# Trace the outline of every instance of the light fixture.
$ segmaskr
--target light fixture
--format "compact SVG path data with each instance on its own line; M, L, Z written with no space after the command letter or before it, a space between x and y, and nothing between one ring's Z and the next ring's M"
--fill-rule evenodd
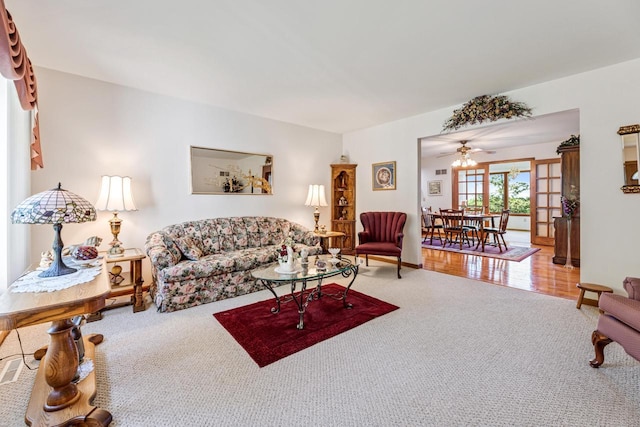
M314 206L315 208L314 214L315 226L314 231L317 233L319 230L318 224L320 213L318 209L320 206L324 207L328 206L325 195L325 189L324 185L311 184L309 187L307 198L304 206Z
M512 166L508 174L509 179L514 180L516 179L521 172L517 166Z
M469 152L472 150L466 146L467 141L459 141L463 145L456 151L460 153L460 157L452 163L452 167L463 167L463 168L476 166L477 162L471 159Z
M54 260L48 269L40 273L38 277L54 277L73 273L78 270L64 265L61 252L64 246L61 237L62 223L81 223L96 220L96 210L87 200L62 188L60 182L57 188L39 193L28 198L18 205L11 214L12 223L21 224L53 224L55 235L53 244L54 254Z
M131 189L131 178L118 176L102 176L100 195L96 204L96 209L103 211L111 211L115 215L109 221L112 234L114 238L110 243L111 247L108 251L109 256L118 256L124 254L124 249L121 242L118 239L122 220L117 216L120 211L137 211Z

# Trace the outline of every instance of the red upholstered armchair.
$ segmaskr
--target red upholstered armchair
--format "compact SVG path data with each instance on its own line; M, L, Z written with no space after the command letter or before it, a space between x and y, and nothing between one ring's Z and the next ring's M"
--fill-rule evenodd
M630 356L640 361L640 278L627 277L623 283L629 297L608 293L604 293L600 296L599 305L601 312L597 325L597 329L591 334L595 352L595 358L589 362L593 368L598 368L604 361L604 347L613 341L621 345Z
M364 230L358 233L359 241L359 245L355 247L356 259L359 255L364 254L366 259L366 265L368 265L368 255L392 256L397 258L397 274L399 279L400 277L402 244L404 235L403 230L406 220L406 214L401 212L362 212L360 218Z

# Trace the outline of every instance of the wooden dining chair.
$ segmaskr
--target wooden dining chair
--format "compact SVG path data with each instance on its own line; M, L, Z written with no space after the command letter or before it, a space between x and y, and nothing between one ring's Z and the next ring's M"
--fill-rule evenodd
M500 218L500 222L498 227L484 227L484 242L486 245L487 238L492 234L494 242L499 248L500 252L502 252L502 247L500 239L504 245L505 250L509 250L508 249L504 236L506 234L509 216L510 216L510 209L504 209L501 214Z
M445 240L442 246L445 247L448 242L451 247L454 243L458 243L461 251L465 240L469 248L471 245L468 234L470 230L464 224L464 210L452 209L440 209L440 216L443 222L443 229L445 236ZM454 236L456 237L454 241Z
M466 218L464 222L464 226L468 228L468 233L471 237L471 240L475 242L475 241L480 239L479 232L481 228L481 223L482 219L470 219ZM485 209L481 206L467 206L464 210L464 214L483 214Z
M431 208L427 208L422 210L422 217L423 225L422 229L423 235L423 244L428 238L431 246L434 238L438 239L442 246L444 241L442 235L443 226L442 221L436 222ZM437 230L437 236L434 235Z

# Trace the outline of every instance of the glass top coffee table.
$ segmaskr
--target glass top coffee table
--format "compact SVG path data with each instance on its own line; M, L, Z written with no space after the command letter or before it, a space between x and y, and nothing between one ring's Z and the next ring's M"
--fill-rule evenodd
M296 272L284 274L276 272L277 263L253 271L252 275L274 295L277 305L270 310L275 314L280 312L281 304L294 301L298 309L299 317L297 329L304 329L304 314L309 303L314 300L318 300L323 297L328 297L338 300L342 300L345 309L349 309L353 306L346 302L348 292L358 274L358 265L354 265L350 260L344 258L331 262L332 256L322 256L315 261L310 258L310 262L307 268L299 264ZM344 292L330 294L322 292L321 287L323 279L339 275L346 278L352 277ZM290 284L291 294L281 297L276 294L274 288L287 283ZM313 288L307 291L307 283L318 282ZM296 293L297 283L301 284L300 290ZM325 268L320 267L325 263Z

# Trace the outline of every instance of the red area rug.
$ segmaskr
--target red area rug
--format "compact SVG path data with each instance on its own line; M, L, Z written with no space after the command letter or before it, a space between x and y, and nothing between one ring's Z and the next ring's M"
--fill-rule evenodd
M247 352L258 365L262 367L362 324L399 308L396 306L350 289L346 301L354 306L350 309L345 309L342 302L325 296L318 300L314 300L309 303L304 318L304 329L300 330L296 328L299 318L297 306L294 301L281 304L280 313L273 314L270 310L276 305L274 298L233 309L215 313L214 316ZM324 293L344 292L345 287L335 284L328 284L321 287Z
M460 250L458 245L442 247L439 240L434 240L432 245L428 244L428 240L422 244L422 248L440 250L444 251L461 253L470 255L474 255L519 262L525 259L540 250L540 248L532 248L509 245L509 249L505 251L503 246L503 251L501 254L497 246L485 245L485 252L481 252L481 248L476 249L474 244L470 248L463 244L463 250Z

